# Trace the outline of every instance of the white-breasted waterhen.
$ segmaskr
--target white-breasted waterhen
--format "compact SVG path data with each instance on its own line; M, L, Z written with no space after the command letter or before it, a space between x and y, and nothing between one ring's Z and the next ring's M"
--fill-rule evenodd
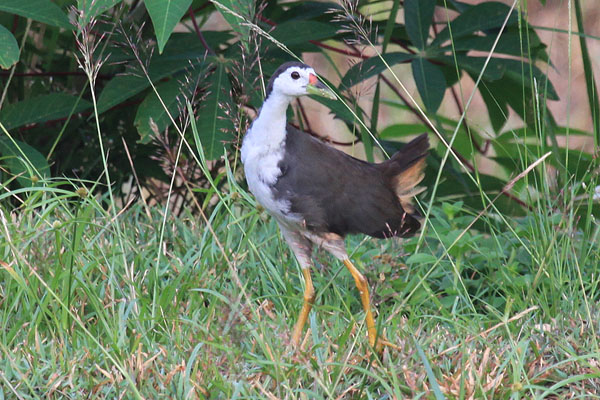
M378 338L374 319L370 304L368 282L348 258L344 243L346 234L364 234L378 238L412 236L420 227L419 214L412 203L412 198L422 190L418 185L424 177L425 158L429 147L427 135L423 134L407 144L387 161L377 164L370 163L354 158L287 124L286 111L291 101L300 96L312 94L335 98L335 94L324 86L318 79L312 67L299 62L289 62L280 66L270 78L263 105L243 140L241 156L249 189L260 203L278 222L281 232L293 251L301 267L305 280L304 303L292 335L293 344L298 345L315 296L310 270L313 244L323 248L344 263L354 278L365 311L369 342L371 346L392 345L383 338Z

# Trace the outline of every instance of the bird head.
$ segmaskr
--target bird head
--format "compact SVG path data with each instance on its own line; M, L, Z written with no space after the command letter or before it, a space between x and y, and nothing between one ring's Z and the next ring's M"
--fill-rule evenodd
M267 98L272 93L283 95L289 97L297 97L310 94L326 97L332 99L336 99L336 95L319 80L313 68L305 64L298 62L288 62L279 67L272 76L267 89Z

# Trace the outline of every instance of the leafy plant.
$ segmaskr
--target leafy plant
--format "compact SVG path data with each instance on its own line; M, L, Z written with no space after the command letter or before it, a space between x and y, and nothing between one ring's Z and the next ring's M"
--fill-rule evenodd
M0 0L0 64L3 83L0 110L0 397L185 398L512 398L587 397L600 391L598 364L600 229L598 222L598 101L591 54L581 52L596 146L592 154L568 147L569 137L590 137L591 133L557 125L546 103L558 96L546 73L552 68L546 48L527 19L527 2L508 5L489 0L473 6L456 0L307 2L220 0L123 1L119 0ZM367 159L381 159L407 137L429 130L434 145L428 161L423 227L418 236L399 242L347 238L349 253L371 283L382 331L400 347L377 359L367 346L361 303L350 273L323 254L313 280L318 293L301 350L289 348L289 332L302 300L299 267L281 240L276 227L245 189L238 169L237 144L263 99L265 79L281 62L311 52L330 67L326 76L341 100L319 100L347 127L353 142L335 142L341 146L363 145ZM484 100L491 127L487 132L468 117L475 93ZM302 101L297 101L289 118L316 137L330 134L316 131ZM584 43L599 39L585 34L580 0L573 0L579 32L564 31ZM476 83L474 92L462 93L468 80ZM521 118L506 125L511 112Z
M480 192L500 192L514 169L522 169L522 152L536 158L552 149L555 155L549 160L567 181L576 172L566 163L557 141L565 129L557 126L545 102L559 97L545 73L549 61L545 46L519 9L493 0L471 5L457 1L409 0L384 5L378 2L279 2L175 0L126 3L118 0L79 1L71 12L67 1L54 4L47 0L36 0L26 3L10 0L0 5L0 32L9 44L0 59L5 68L11 65L14 73L6 74L5 96L0 113L0 121L15 139L30 145L23 151L50 160L50 176L99 177L103 172L94 133L87 122L92 112L89 89L83 84L75 60L77 53L75 39L85 33L84 27L94 24L89 34L100 41L93 55L100 68L94 85L110 175L120 183L131 176L133 163L142 185L160 199L159 181L167 182L169 171L174 169L175 149L181 138L172 124L185 122L185 98L196 106L201 141L207 157L214 161L213 176L222 165L222 156L234 160L236 147L249 122L248 108L257 110L262 102L263 79L281 63L307 52L324 54L333 66L351 64L335 88L343 101L320 99L356 136L352 144L362 142L371 161L379 153L393 151L405 135L433 130L441 143L433 154L427 183L432 185L441 166L445 177L436 187L438 197L461 195L468 205L481 206ZM464 117L474 95L459 94L460 80L472 78L487 107L494 132L483 132ZM502 212L520 213L527 203L523 185L505 193L498 206ZM381 126L379 115L384 108L396 109L418 121ZM393 67L408 63L420 98L413 99ZM375 80L375 91L370 111L358 107L358 97L368 79ZM179 172L202 187L206 182L184 156ZM328 136L323 132L313 132L300 100L295 105L298 124L316 136ZM455 103L462 115L458 120L444 116L439 110L442 102ZM523 129L503 130L511 109L523 120ZM214 31L203 26L219 13L230 29ZM585 155L577 158L577 171L593 171L595 160ZM481 174L479 170L484 158L501 168L492 177ZM188 191L175 187L175 193L182 193L182 201L189 202ZM12 175L20 172L13 165L5 164ZM582 174L590 185L594 174ZM23 52L18 51L17 43L22 42ZM185 29L173 31L178 24ZM30 39L34 31L38 41Z

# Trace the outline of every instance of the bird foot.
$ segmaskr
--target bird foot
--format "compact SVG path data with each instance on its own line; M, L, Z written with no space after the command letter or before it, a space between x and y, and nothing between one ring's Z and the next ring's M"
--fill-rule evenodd
M371 346L375 348L375 349L378 354L382 354L384 347L387 347L392 348L400 352L401 348L401 347L389 341L385 336L386 335L381 334L376 338L376 342L370 338L369 342Z

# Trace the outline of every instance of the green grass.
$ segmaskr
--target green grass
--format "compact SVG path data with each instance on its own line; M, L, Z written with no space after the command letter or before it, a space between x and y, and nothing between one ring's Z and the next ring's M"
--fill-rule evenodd
M274 223L238 183L244 179L227 164L218 180L225 183L204 189L209 201L174 217L169 208L132 203L124 209L105 185L108 180L107 154L102 150L105 175L97 181L42 180L28 189L9 189L4 181L0 197L0 399L72 398L76 399L153 398L386 399L397 398L466 399L600 398L600 306L600 227L593 211L597 172L584 170L586 186L563 175L564 187L554 187L551 170L543 161L530 171L526 169L542 157L522 147L516 190L510 192L534 207L519 219L500 214L490 202L498 193L477 193L479 208L466 207L461 199L436 197L437 184L452 178L441 174L420 200L427 208L424 233L412 239L379 241L357 236L346 240L351 259L369 280L380 327L401 350L386 349L380 358L369 349L361 303L353 280L342 264L319 252L313 278L317 294L301 349L290 346L291 330L302 304L303 285L300 269ZM207 165L201 153L184 140L183 151L206 172ZM91 83L95 64L88 62L86 71ZM104 139L96 116L98 140ZM535 134L541 138L545 126L538 126Z
M139 203L116 215L105 211L111 201L76 191L81 183L75 183L72 190L50 189L66 182L51 181L30 190L18 211L5 206L13 192L4 192L1 209L0 332L0 393L5 398L159 398L462 398L560 398L572 395L590 399L600 393L598 279L600 268L599 228L596 220L577 224L577 213L585 214L587 203L577 207L569 200L586 193L583 188L564 199L539 203L539 209L525 217L510 221L510 229L490 212L478 220L483 228L464 231L477 216L459 202L434 204L423 238L382 241L354 237L346 241L353 260L368 277L379 312L378 324L402 351L387 349L381 359L373 355L368 346L361 304L351 276L340 263L319 252L313 278L318 294L302 350L290 347L290 332L303 300L299 268L270 218L232 181L221 191L221 200L208 216L214 235L198 216L187 213L179 217L167 215L162 236L163 209L151 208L150 216Z

